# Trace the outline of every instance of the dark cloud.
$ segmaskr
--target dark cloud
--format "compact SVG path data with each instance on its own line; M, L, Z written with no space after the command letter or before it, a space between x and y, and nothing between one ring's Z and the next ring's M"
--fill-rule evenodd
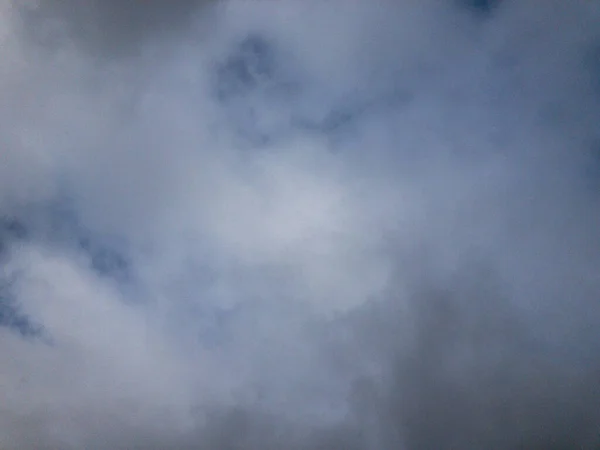
M20 335L25 338L40 337L43 329L22 311L11 289L11 285L14 277L4 272L0 278L0 327L4 327ZM25 225L15 218L8 217L0 220L0 258L5 261L9 256L11 250L11 246L26 238L28 233Z
M504 296L502 286L476 267L459 272L458 279L440 290L416 294L418 329L415 345L399 363L391 393L384 402L391 402L390 417L396 417L407 448L594 448L600 444L597 434L599 417L593 406L600 393L594 380L599 365L572 361L567 364L560 352L548 347L535 334L535 328L520 317Z
M461 0L459 3L474 13L481 15L486 16L492 13L502 2L502 0Z
M60 0L50 0L38 4L33 7L21 6L22 17L25 21L27 32L41 43L58 45L71 41L85 50L96 54L114 57L138 55L143 51L143 45L184 33L189 29L202 10L211 4L211 0L183 0L175 2L164 0L130 0L116 1L88 0L84 1Z
M40 339L44 337L44 332L43 327L32 318L27 315L22 309L19 303L15 293L12 289L12 285L14 282L14 276L3 274L0 284L0 327L10 331L25 339Z
M11 331L15 332L24 338L38 338L42 336L42 328L39 324L35 324L33 320L23 313L18 308L5 293L0 300L0 327L5 327Z

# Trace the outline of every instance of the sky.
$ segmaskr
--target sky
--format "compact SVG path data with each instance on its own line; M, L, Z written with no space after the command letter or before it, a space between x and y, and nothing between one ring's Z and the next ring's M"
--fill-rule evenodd
M600 3L588 0L307 0L0 0L0 446L3 450L140 449L299 450L600 449L600 192Z

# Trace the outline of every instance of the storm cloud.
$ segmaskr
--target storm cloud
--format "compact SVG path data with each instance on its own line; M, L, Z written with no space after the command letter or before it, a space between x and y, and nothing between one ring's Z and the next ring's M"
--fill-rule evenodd
M4 449L347 449L351 450L536 449L600 449L600 202L598 191L600 172L600 7L592 1L524 0L291 1L140 1L0 1L0 352L0 446Z

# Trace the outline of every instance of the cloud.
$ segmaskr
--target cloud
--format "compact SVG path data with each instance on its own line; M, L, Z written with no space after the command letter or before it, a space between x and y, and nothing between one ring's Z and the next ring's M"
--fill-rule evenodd
M152 0L141 2L137 0L113 1L99 1L93 0L83 3L75 1L60 1L38 2L34 0L14 7L20 10L27 25L26 35L46 45L60 46L66 43L74 43L77 48L102 56L123 57L138 55L144 45L153 40L167 39L178 33L184 33L198 17L199 12L211 4L210 0L183 0L175 5L161 0Z
M0 349L6 358L0 368L0 446L7 449L158 448L303 449L598 448L598 296L600 290L597 177L600 10L588 1L441 1L319 2L165 1L10 2L0 2L0 117L0 246L1 252Z

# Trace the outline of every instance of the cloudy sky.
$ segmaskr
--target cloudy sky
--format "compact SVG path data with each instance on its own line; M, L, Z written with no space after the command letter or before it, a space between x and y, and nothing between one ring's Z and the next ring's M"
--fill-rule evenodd
M138 449L301 450L597 449L600 441L600 3L590 0L145 0L0 0L0 446L4 450Z

